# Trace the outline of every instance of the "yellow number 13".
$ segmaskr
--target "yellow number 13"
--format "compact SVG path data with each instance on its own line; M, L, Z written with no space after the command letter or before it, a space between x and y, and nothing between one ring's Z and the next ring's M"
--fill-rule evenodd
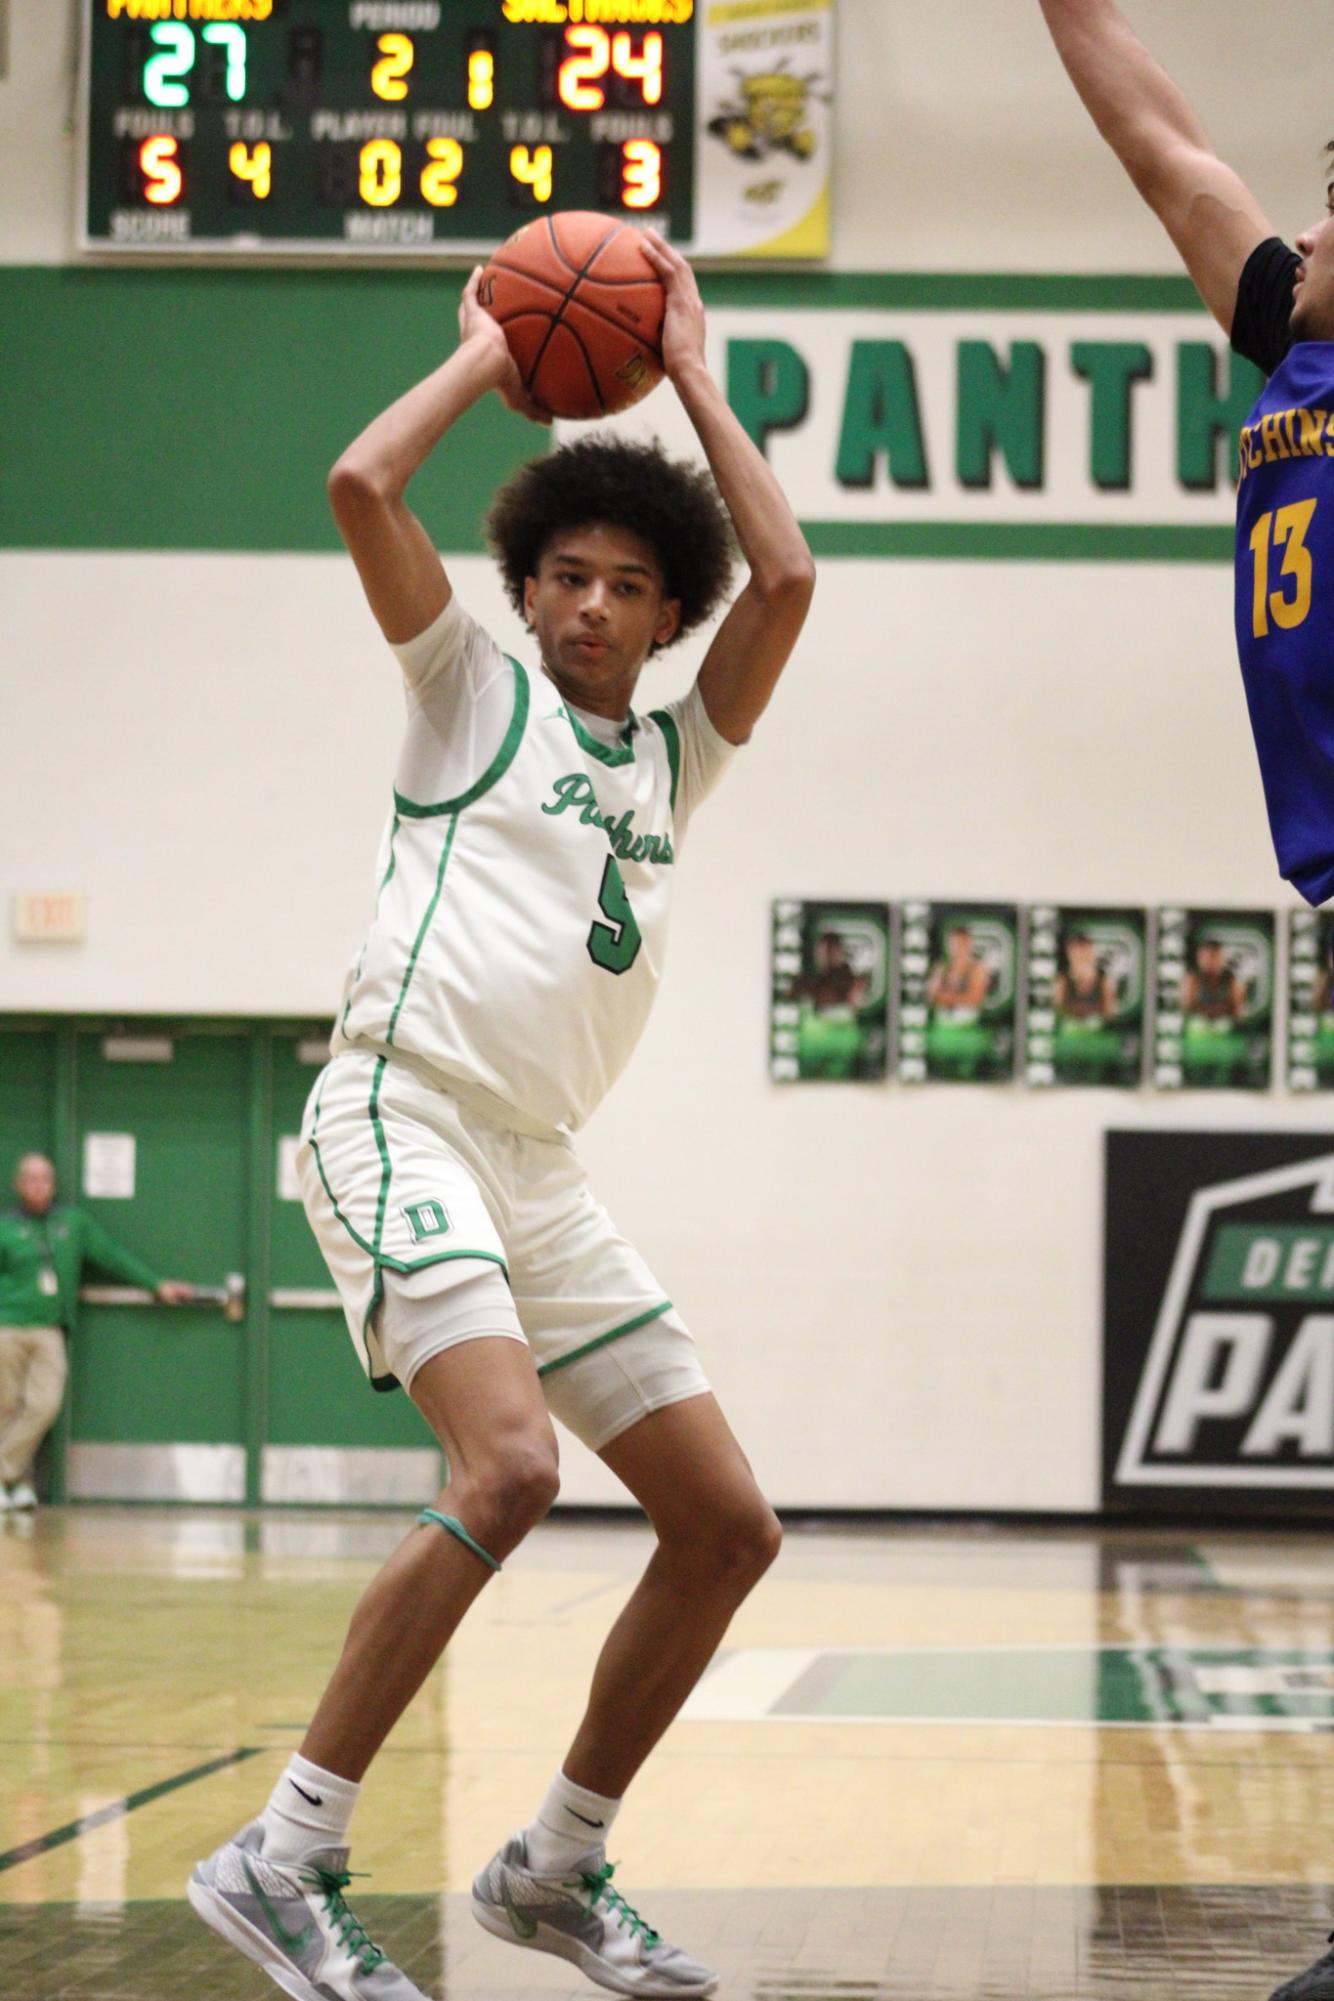
M1317 505L1315 498L1261 514L1250 536L1250 547L1254 557L1253 636L1268 636L1270 619L1283 630L1299 626L1309 614L1312 592L1312 558L1304 542ZM1283 590L1269 591L1269 557L1272 538L1272 546L1285 548L1280 577L1292 579L1291 595Z

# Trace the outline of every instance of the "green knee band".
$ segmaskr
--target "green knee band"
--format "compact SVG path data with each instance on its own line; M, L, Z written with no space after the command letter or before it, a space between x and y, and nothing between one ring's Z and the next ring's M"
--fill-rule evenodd
M418 1524L435 1523L457 1539L492 1571L499 1572L503 1565L475 1540L455 1517L443 1514L433 1509L427 1508L418 1515Z

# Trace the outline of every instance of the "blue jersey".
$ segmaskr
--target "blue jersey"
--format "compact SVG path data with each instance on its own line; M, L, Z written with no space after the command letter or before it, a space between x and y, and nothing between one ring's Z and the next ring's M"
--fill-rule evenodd
M1278 364L1241 433L1236 552L1236 632L1244 684L1280 873L1314 906L1334 894L1334 342L1297 342Z

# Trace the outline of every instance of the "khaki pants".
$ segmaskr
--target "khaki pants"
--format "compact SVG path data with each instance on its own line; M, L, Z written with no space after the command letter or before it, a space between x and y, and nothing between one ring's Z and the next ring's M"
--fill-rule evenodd
M56 1419L61 1406L68 1372L63 1332L57 1327L0 1326L0 1481L12 1486L28 1473L39 1444Z

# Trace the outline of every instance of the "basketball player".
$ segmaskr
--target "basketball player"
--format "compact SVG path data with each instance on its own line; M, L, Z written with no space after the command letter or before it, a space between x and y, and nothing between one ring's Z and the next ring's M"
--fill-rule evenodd
M507 658L460 604L404 489L461 415L488 391L527 408L505 338L468 282L453 356L374 421L332 470L331 503L374 614L403 669L409 710L371 928L346 984L332 1055L307 1108L299 1170L307 1209L339 1288L358 1355L375 1388L406 1387L448 1456L449 1482L358 1603L342 1656L305 1737L259 1817L194 1871L188 1891L198 1913L301 2001L421 2001L417 1988L375 1948L345 1903L348 1825L365 1771L473 1601L554 1500L559 1482L552 1412L599 1454L648 1514L658 1541L647 1571L606 1641L576 1737L529 1824L508 1839L474 1882L474 1914L502 1940L567 1957L604 1988L632 1996L707 1996L716 1976L661 1938L613 1885L605 1848L626 1788L707 1665L739 1604L776 1556L780 1529L710 1391L683 1319L593 1195L569 1141L631 1055L661 974L675 868L692 816L756 725L800 633L814 588L811 556L776 481L707 373L702 303L687 263L651 232L645 248L666 289L664 361L717 481L648 447L588 439L525 467L499 497L489 523L506 586L535 639L536 669ZM645 716L631 707L647 657L708 617L727 590L732 529L750 568L686 698Z
M1236 627L1242 672L1280 872L1314 906L1334 895L1334 434L1334 182L1326 190L1326 214L1296 239L1296 252L1277 238L1257 201L1233 170L1218 159L1186 100L1140 42L1112 0L1040 0L1057 49L1094 122L1166 228L1205 303L1238 350L1271 377L1241 435L1236 552Z
M1218 159L1187 101L1142 45L1112 0L1040 0L1055 45L1094 122L1166 228L1203 299L1237 350L1270 377L1241 436L1235 579L1236 627L1242 672L1280 873L1314 906L1334 894L1334 434L1334 183L1326 191L1326 214L1296 239L1296 252L1277 238L1257 201L1238 176ZM1334 1952L1277 1990L1274 2001L1334 2001Z
M1179 1001L1183 1013L1208 1021L1240 1021L1246 1012L1246 992L1242 982L1227 961L1222 940L1206 936L1197 945L1194 967L1183 976Z
M1110 1020L1115 1011L1115 989L1112 979L1099 964L1096 943L1084 933L1072 933L1065 942L1066 967L1053 982L1053 1007L1064 1019L1083 1022Z
M858 973L849 961L845 940L839 932L828 928L817 936L814 947L814 964L810 972L801 974L792 985L793 998L808 999L814 1009L821 1012L833 1009L858 1009L864 1006L870 983L865 974Z
M990 971L974 949L971 929L966 924L956 924L948 930L946 956L938 961L928 977L927 1000L937 1014L955 1018L973 1018L982 1007L991 983Z

